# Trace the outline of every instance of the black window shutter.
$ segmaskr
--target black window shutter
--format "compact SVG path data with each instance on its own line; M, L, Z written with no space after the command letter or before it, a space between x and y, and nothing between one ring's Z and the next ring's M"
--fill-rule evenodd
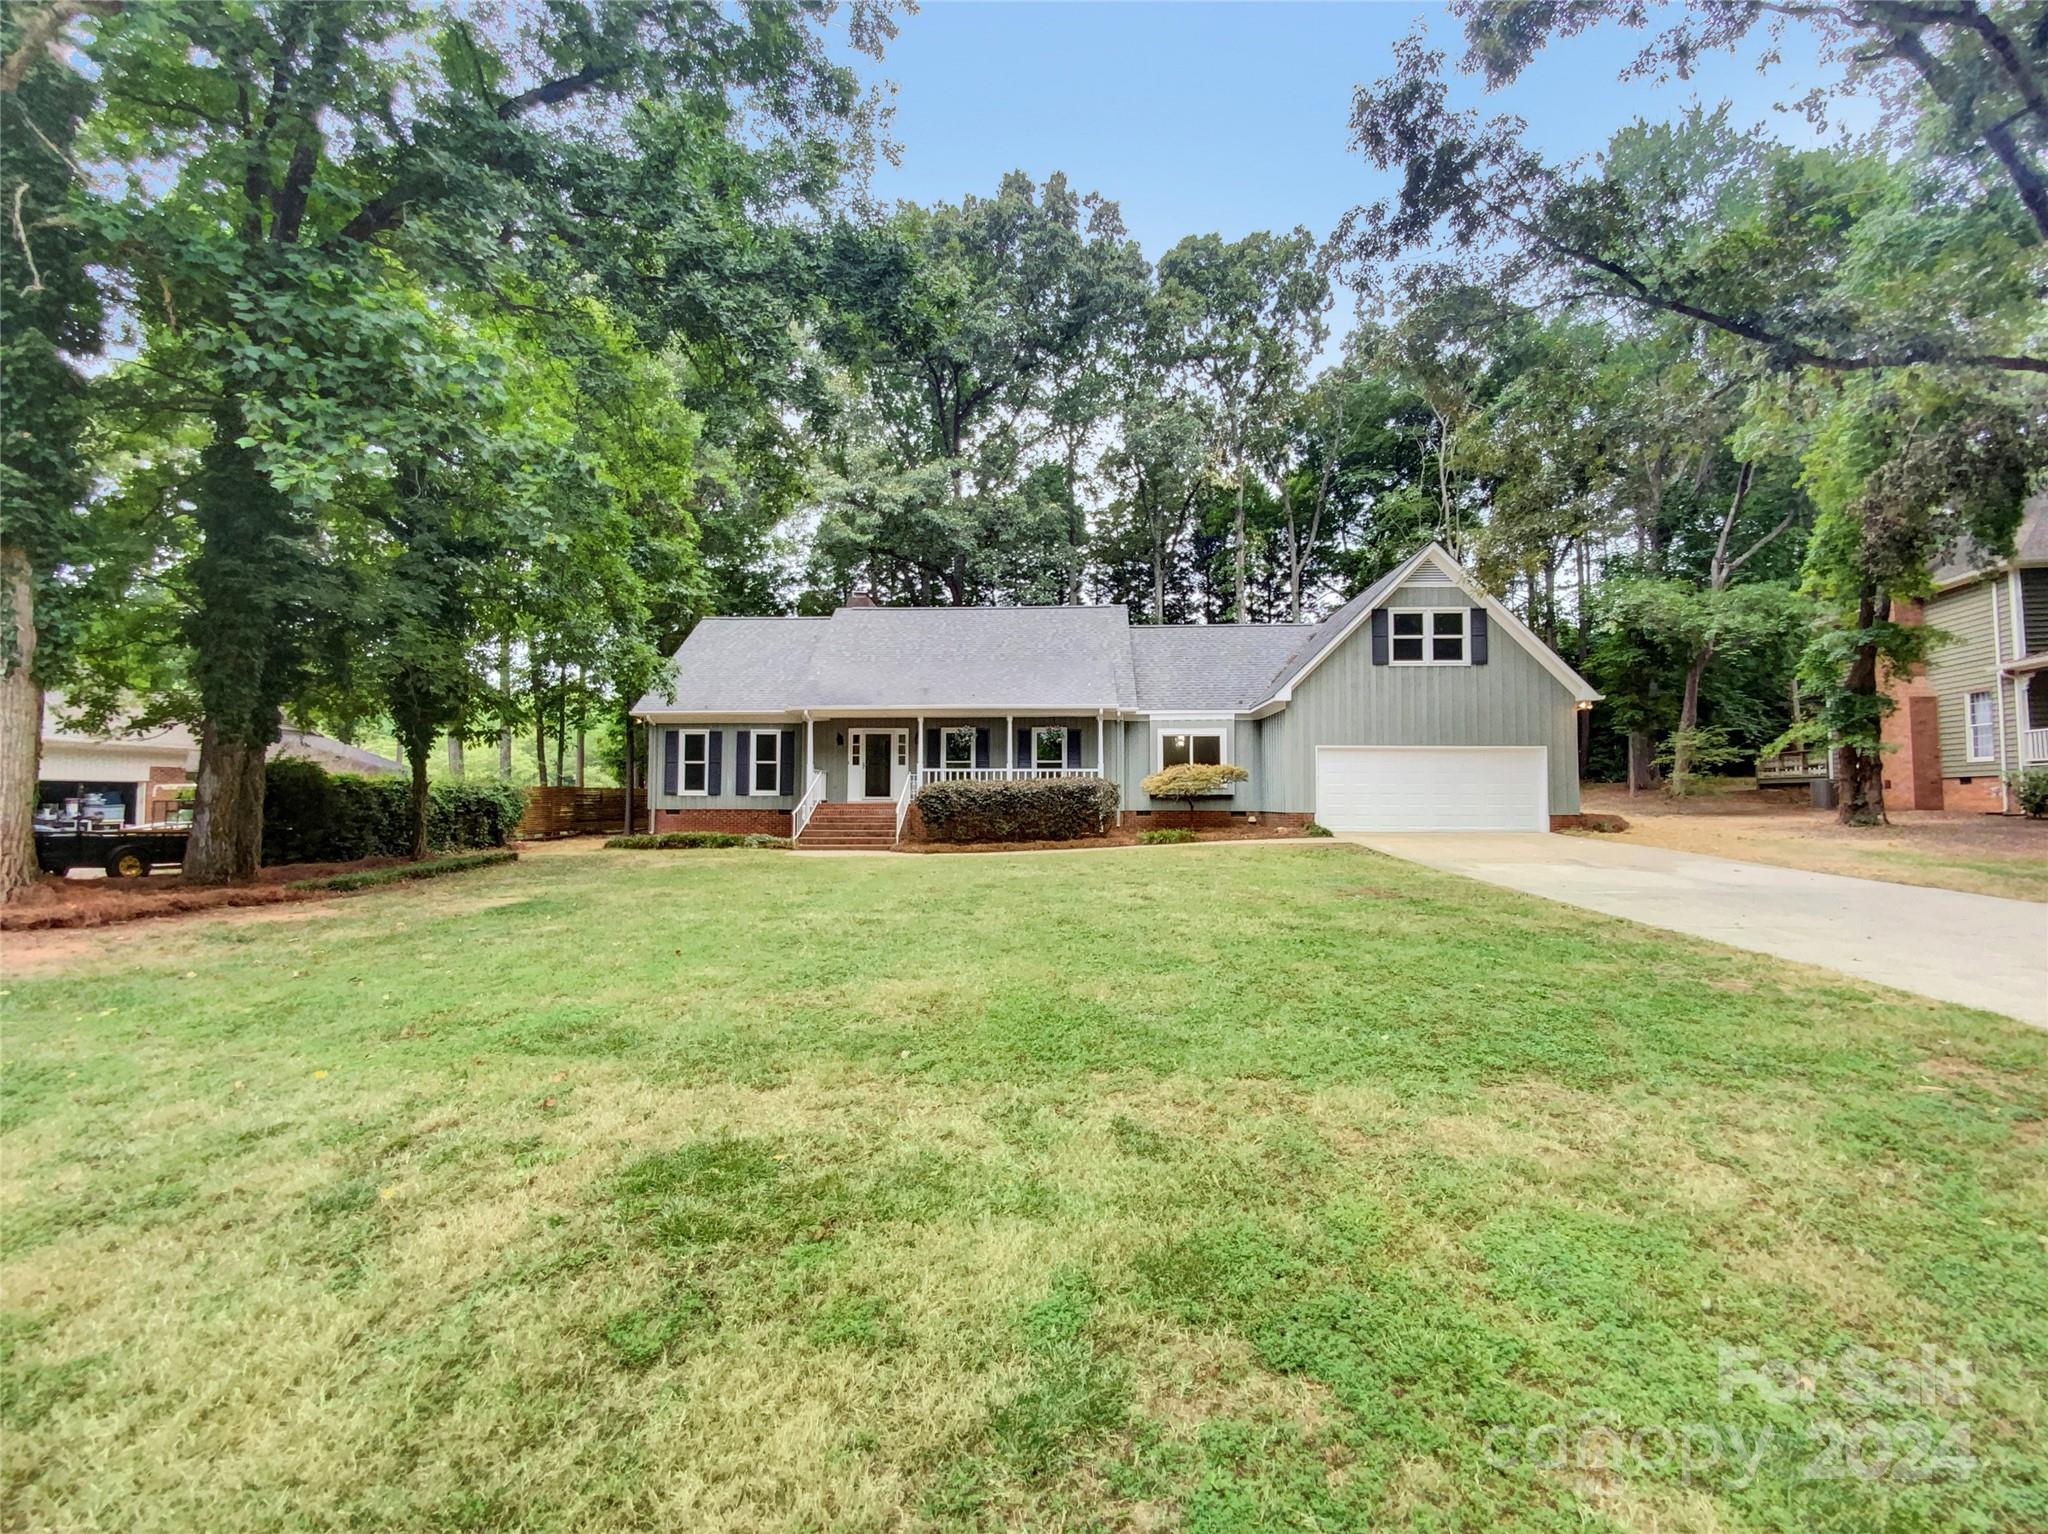
M941 753L940 730L936 728L928 728L925 733L925 764L927 769L937 769L943 766Z
M1069 768L1078 768L1082 765L1081 758L1081 749L1082 731L1077 727L1070 727L1066 729L1065 746L1065 765Z
M712 729L708 732L707 745L706 791L711 797L721 794L723 730Z
M1371 663L1376 666L1386 666L1389 660L1388 615L1385 609L1375 609L1371 615Z
M1474 665L1486 665L1488 658L1488 616L1485 608L1475 607L1470 610L1468 652L1470 663Z
M671 797L678 795L679 782L680 731L675 729L664 730L664 757L662 769L662 793Z
M990 730L985 727L977 727L975 731L975 767L986 768L990 765Z
M791 729L780 732L779 761L779 793L787 797L795 792L796 776L795 751L796 732Z
M1014 755L1012 765L1019 767L1033 767L1037 765L1035 760L1032 731L1028 728L1020 728L1015 731Z
M750 730L743 729L736 732L734 794L741 796L749 796L753 792L750 771L750 762L752 735Z

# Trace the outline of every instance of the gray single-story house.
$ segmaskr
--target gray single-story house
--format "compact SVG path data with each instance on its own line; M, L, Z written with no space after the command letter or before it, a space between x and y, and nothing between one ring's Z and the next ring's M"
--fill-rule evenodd
M1543 830L1579 809L1575 715L1599 694L1432 542L1318 624L1133 626L1124 607L902 608L855 602L824 617L703 619L675 655L673 682L640 699L633 712L649 729L650 809L656 828L794 833L805 843L893 843L919 786L935 781L1088 775L1116 783L1123 815L1182 814L1175 802L1149 800L1140 782L1165 764L1224 761L1246 768L1249 778L1205 813L1348 830Z

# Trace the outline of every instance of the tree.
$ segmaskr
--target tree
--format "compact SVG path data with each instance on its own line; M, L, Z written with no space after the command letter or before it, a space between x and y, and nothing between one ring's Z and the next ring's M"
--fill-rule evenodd
M715 349L720 326L773 314L776 303L747 297L779 286L740 232L797 198L819 196L871 148L871 113L846 69L827 58L813 9L787 2L728 9L647 1L589 9L559 0L490 35L461 15L357 0L266 0L232 8L184 0L127 9L96 24L90 48L106 101L95 150L132 168L129 192L113 211L113 251L136 292L145 351L126 382L149 408L183 410L205 420L210 438L189 489L198 541L185 576L191 602L186 631L204 715L198 801L185 873L198 881L249 878L260 851L262 756L306 670L307 645L334 597L324 524L330 508L373 487L437 436L435 354L416 295L440 284L487 292L543 316L583 273L610 289L658 288L652 323L691 323ZM749 279L723 307L677 275L685 251L726 253L745 247L720 273ZM887 20L863 5L852 14L855 45L879 48Z
M1223 794L1232 784L1248 780L1247 769L1230 764L1183 763L1165 768L1144 778L1141 783L1141 792L1153 798L1182 800L1187 806L1189 824L1193 825L1197 799Z
M1216 450L1236 494L1232 532L1234 618L1251 622L1247 574L1246 492L1254 468L1273 459L1287 411L1311 359L1325 338L1324 316L1331 302L1330 284L1316 263L1316 244L1305 228L1283 235L1256 233L1228 244L1216 235L1190 236L1160 259L1158 312L1170 353L1200 382L1218 432Z
M848 422L867 439L850 446L836 480L848 510L826 541L841 571L865 558L900 569L957 605L990 593L992 568L1023 557L1059 563L1061 592L1078 592L1086 534L1077 491L1078 458L1117 354L1133 343L1148 272L1112 201L1075 194L1057 172L1040 187L1021 171L1006 174L996 195L928 208L905 207L880 227L843 226L828 241L824 257L827 310L820 329L826 352L849 370L867 398ZM1037 451L1055 438L1064 468L1063 507L1049 517L1042 496L1028 506L1019 494ZM944 468L945 495L906 492L929 486L931 466Z
M6 199L6 234L0 237L0 900L9 899L37 877L33 822L42 720L42 690L62 643L55 578L61 566L79 557L94 533L79 510L87 492L88 466L81 444L87 425L87 385L65 356L90 356L100 351L101 299L88 269L92 246L81 212L85 192L74 149L79 124L94 102L91 84L52 54L49 45L78 6L52 2L38 9L9 5L0 13L0 195Z

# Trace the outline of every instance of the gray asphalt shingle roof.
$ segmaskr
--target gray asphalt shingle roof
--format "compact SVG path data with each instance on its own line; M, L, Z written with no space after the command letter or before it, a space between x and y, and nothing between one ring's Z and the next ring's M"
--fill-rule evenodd
M2048 492L2041 492L2027 502L2015 540L2014 562L2031 565L2048 564ZM2004 569L2007 561L1990 559L1973 544L1967 544L1932 571L1932 582L1937 587Z
M706 618L698 624L676 655L673 689L651 691L636 704L635 713L766 714L813 710L928 708L947 711L1248 710L1264 702L1390 589L1406 561L1318 624L1132 626L1124 605L1005 608L841 607L828 618Z
M1139 709L1150 711L1182 709L1201 711L1250 709L1271 696L1273 678L1319 629L1319 625L1216 625L1140 626L1129 629L1129 643L1134 661Z

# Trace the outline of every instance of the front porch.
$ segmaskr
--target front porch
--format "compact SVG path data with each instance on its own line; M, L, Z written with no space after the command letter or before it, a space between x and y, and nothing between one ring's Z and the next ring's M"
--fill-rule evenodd
M947 782L1039 781L1074 778L1115 779L1103 750L1109 733L1103 717L1073 715L957 717L917 715L892 718L871 716L842 719L812 717L805 722L804 755L809 767L803 795L791 813L791 835L794 839L871 846L882 839L886 811L886 845L899 842L910 805L923 786Z

